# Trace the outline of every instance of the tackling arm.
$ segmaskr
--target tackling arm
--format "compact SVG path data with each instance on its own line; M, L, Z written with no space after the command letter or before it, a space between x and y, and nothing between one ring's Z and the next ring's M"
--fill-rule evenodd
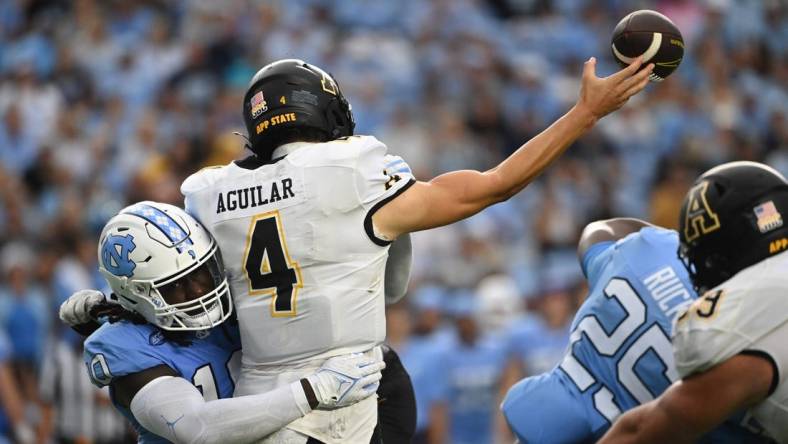
M754 405L766 398L776 376L771 362L760 356L740 354L715 367L708 371L690 376L673 385L657 399L634 409L621 416L599 443L604 444L622 443L657 444L666 442L677 443L692 443L736 412Z
M327 360L317 372L304 379L261 394L206 401L200 391L187 380L177 376L175 371L165 364L119 378L112 383L114 400L119 404L129 408L139 423L148 430L171 441L178 443L224 442L231 443L254 442L278 430L316 408L328 410L351 405L374 394L378 388L385 362L358 354L335 357Z
M311 411L300 383L293 383L263 394L216 400L206 402L197 388L183 378L168 376L164 376L153 380L143 387L135 396L130 405L131 411L143 427L160 436L177 443L218 442L236 443L241 442L251 442L262 438L278 430Z
M571 110L548 128L522 146L508 158L492 169L484 172L466 170L447 173L439 176L428 182L417 182L406 191L378 210L372 217L376 232L392 240L403 233L427 229L449 224L468 217L495 203L505 200L517 193L532 181L572 143L594 125L598 119L620 107L632 96L644 88L653 65L636 73L642 62L641 57L628 67L602 80L595 75L595 60L591 59L585 63L580 99Z

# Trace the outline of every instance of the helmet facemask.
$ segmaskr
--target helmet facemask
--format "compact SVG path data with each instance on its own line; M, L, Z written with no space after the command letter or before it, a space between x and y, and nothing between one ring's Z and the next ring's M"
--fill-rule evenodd
M229 286L218 256L218 249L214 244L211 252L201 261L197 265L178 274L152 283L150 288L149 296L155 307L155 324L164 329L171 330L198 330L211 328L217 326L228 318L232 312L232 303L230 299Z
M695 291L701 295L714 287L730 278L732 274L727 271L730 268L729 261L723 256L717 253L713 253L705 254L692 249L686 244L680 242L678 253L679 258L687 270Z

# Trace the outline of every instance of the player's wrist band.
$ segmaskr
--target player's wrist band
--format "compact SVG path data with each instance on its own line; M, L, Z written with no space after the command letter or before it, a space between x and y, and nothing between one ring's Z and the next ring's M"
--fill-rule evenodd
M307 379L303 377L300 382L305 394L307 400L311 409L316 409L319 404L319 402L317 398L313 388Z

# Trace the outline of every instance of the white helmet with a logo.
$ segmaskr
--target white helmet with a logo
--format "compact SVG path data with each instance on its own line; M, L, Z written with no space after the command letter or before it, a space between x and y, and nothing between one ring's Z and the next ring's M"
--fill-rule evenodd
M144 201L125 208L108 222L101 233L98 250L99 269L110 285L121 306L142 316L149 322L165 330L201 330L211 328L225 321L232 314L232 303L224 268L216 242L202 225L180 208L166 204Z

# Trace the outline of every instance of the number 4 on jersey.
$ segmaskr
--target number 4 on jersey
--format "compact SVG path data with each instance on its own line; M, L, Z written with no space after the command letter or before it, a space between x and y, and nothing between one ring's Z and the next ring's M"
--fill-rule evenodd
M296 315L296 300L298 289L303 287L299 265L291 259L288 253L281 222L278 210L257 216L252 220L247 241L244 265L250 288L249 295L272 295L271 315L275 317L288 317Z

